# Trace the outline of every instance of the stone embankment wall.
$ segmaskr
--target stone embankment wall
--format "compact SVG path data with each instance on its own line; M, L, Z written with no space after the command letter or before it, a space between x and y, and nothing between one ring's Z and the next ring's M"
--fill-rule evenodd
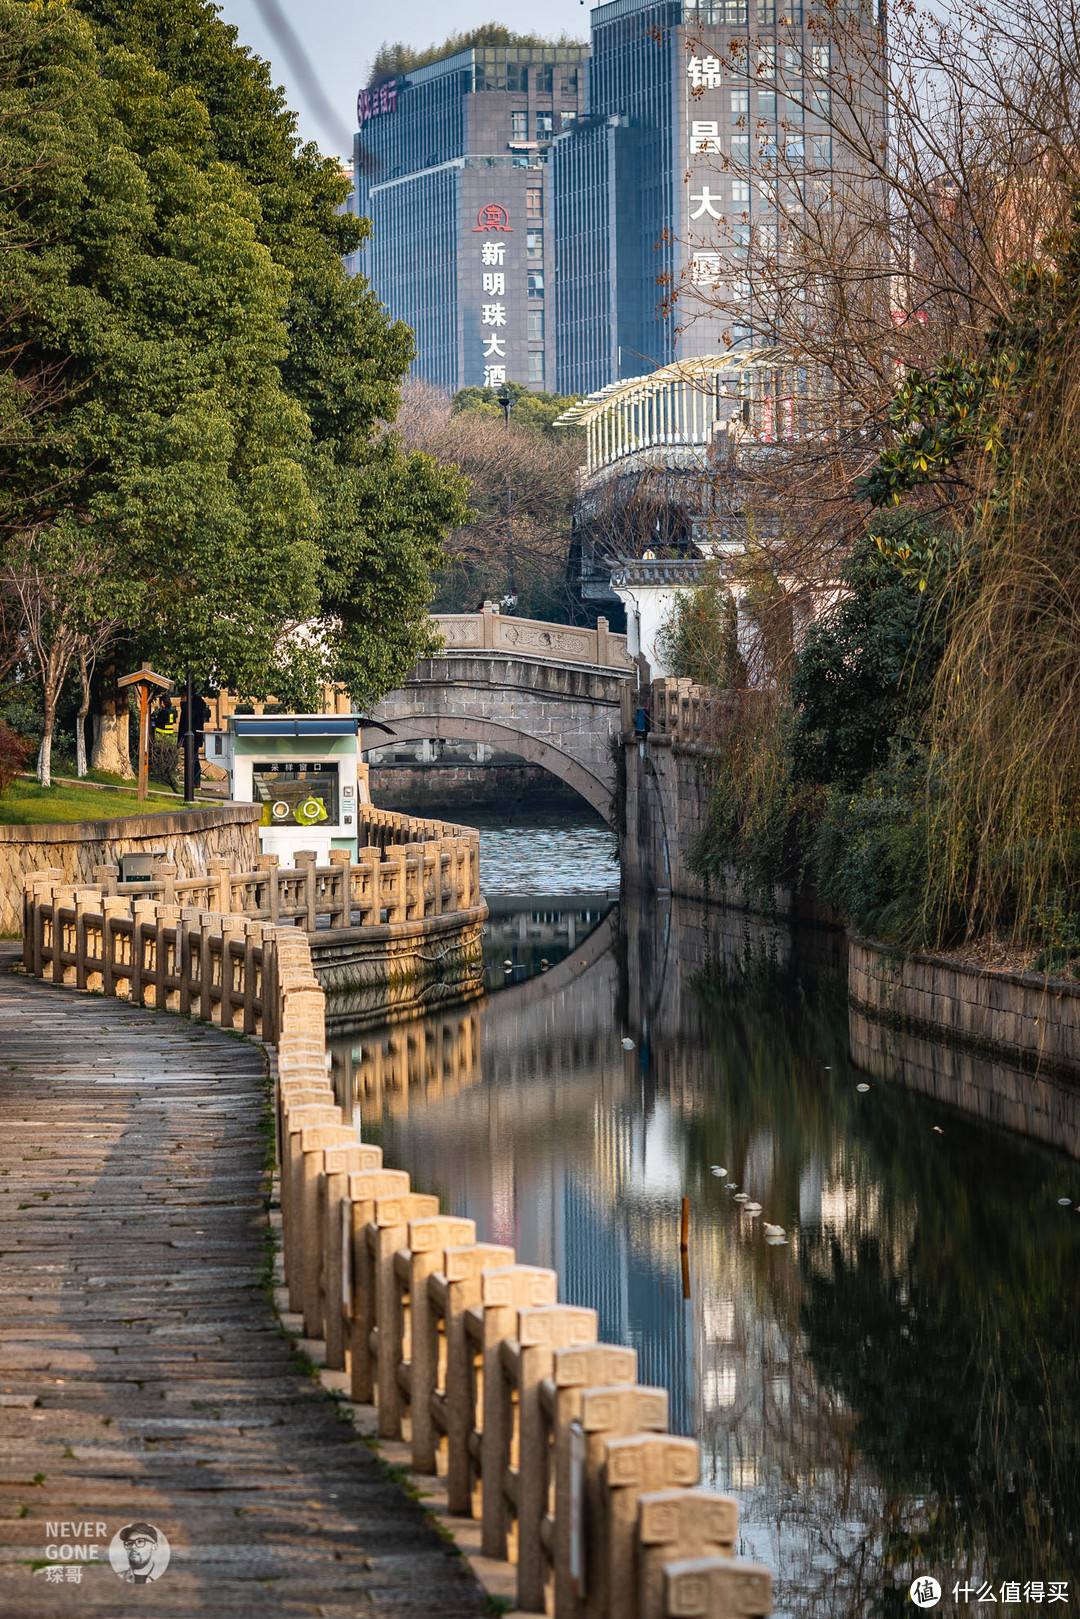
M1001 1056L1013 1063L1054 1073L1080 1076L1080 985L1031 973L1013 973L979 968L944 957L898 955L885 946L853 936L849 941L849 993L854 1007L874 1020Z
M447 763L435 761L429 763L373 765L370 770L370 792L382 808L420 813L433 809L467 812L482 806L496 808L510 806L525 809L587 810L580 795L542 767L501 761L488 764L463 762Z
M205 871L213 858L228 860L233 870L246 871L256 867L259 852L258 833L261 805L230 804L189 811L97 821L0 827L0 935L16 936L21 932L24 879L29 872L50 868L61 871L63 883L85 886L95 882L95 867L115 865L122 854L153 853L176 867L176 876L190 879Z

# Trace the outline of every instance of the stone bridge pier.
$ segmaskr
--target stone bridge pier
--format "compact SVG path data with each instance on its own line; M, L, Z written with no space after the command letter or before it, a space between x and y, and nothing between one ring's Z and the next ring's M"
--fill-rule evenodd
M624 695L636 673L621 645L609 665L576 660L575 654L592 652L599 637L597 632L484 615L461 616L465 623L490 617L520 644L531 630L540 634L545 657L504 645L457 650L446 628L463 620L441 620L448 648L443 655L420 660L404 687L390 693L371 711L371 718L391 727L397 740L447 739L489 744L545 768L580 794L610 825L615 776L612 742L624 724ZM488 639L496 639L490 626L483 625ZM623 642L603 631L607 643ZM594 644L578 647L579 637Z

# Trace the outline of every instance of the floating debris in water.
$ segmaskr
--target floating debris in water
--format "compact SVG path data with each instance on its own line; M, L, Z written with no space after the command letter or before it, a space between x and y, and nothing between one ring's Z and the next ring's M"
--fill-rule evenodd
M765 1237L766 1243L771 1246L787 1245L787 1239L786 1235L778 1235L767 1231Z
M726 1189L735 1190L737 1186L737 1183L726 1183Z
M861 1093L865 1093L869 1091L870 1087L867 1083L859 1083L856 1087L857 1091Z
M720 1178L725 1177L728 1172L727 1168L722 1166L712 1165L711 1168L711 1173L716 1177Z
M942 1134L944 1133L942 1127L935 1125L933 1128L934 1133Z
M1072 1199L1066 1197L1062 1197L1058 1199L1059 1205L1064 1207L1071 1206Z
M633 1050L635 1046L635 1042L629 1036L624 1036L621 1041L622 1048L627 1051Z
M503 962L504 971L511 971L514 965L513 961L507 957Z
M734 1199L735 1201L744 1202L749 1202L749 1194L742 1192L736 1192Z
M762 1205L756 1202L747 1202L744 1208L744 1212L753 1217L755 1217L762 1212Z
M763 1231L767 1238L779 1238L785 1236L785 1229L781 1226L767 1222L763 1222Z

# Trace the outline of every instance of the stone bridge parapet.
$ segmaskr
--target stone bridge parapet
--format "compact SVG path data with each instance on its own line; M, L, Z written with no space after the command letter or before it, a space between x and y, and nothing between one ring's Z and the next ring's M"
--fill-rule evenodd
M391 727L396 741L442 739L485 743L540 765L568 784L610 822L616 773L610 744L624 723L626 701L637 670L625 653L625 637L611 636L602 620L597 631L509 618L487 612L438 619L447 647L441 655L420 660L408 680L374 707L371 718ZM462 639L472 639L478 644L462 645Z

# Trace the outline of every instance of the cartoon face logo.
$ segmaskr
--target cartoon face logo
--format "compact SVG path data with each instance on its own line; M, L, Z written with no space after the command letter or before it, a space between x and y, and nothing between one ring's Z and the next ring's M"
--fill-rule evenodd
M120 1529L110 1542L109 1557L111 1566L120 1579L129 1584L146 1584L157 1580L166 1571L170 1558L170 1548L167 1538L157 1527L143 1521L137 1521Z
M489 203L480 209L478 215L478 223L473 232L490 231L512 231L513 228L509 226L507 209L502 205L497 203Z

